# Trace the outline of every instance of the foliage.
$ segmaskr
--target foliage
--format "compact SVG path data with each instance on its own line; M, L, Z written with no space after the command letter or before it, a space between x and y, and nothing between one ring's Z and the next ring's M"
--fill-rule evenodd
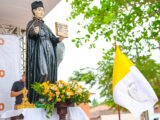
M73 80L72 83L66 83L61 80L59 81L57 81L56 84L50 84L49 81L41 84L39 83L35 83L37 84L33 85L33 89L43 97L46 101L41 107L48 111L48 115L52 115L54 106L55 103L59 102L76 103L78 106L81 103L88 103L90 102L89 98L90 96L90 92L84 88L80 85L79 86L78 82Z
M156 42L160 42L160 24L159 26L160 18L160 1L158 0L99 0L98 2L95 0L70 0L71 8L72 6L72 11L70 16L68 20L74 19L79 15L83 16L83 20L79 20L79 21L78 25L83 26L81 27L85 29L89 32L82 36L78 37L71 41L75 42L77 47L78 47L84 43L90 42L90 48L95 47L95 42L100 39L98 38L102 36L103 36L107 42L111 41L113 44L113 40L115 40L120 43L121 43L122 47L128 51L132 50L133 49L137 49L139 53L139 54L143 51L149 51L156 48ZM94 36L94 40L92 42L91 40L92 36ZM81 32L79 29L77 33ZM88 22L83 22L86 21Z
M79 16L83 16L83 19L79 19L78 25L82 27L84 32L85 29L87 31L82 37L81 30L77 30L77 37L71 41L76 44L77 48L78 47L84 44L90 43L90 48L96 47L96 41L101 40L103 36L106 43L110 43L114 44L116 40L124 54L132 60L138 68L144 75L147 79L155 91L160 100L159 86L160 82L160 64L156 63L151 57L151 50L156 49L158 44L156 43L160 43L160 0L98 0L100 1L94 0L67 0L70 4L72 8L71 16L67 20L75 19ZM112 76L114 57L114 45L110 46L106 46L109 50L103 49L103 60L98 62L98 68L95 69L91 68L85 68L75 71L74 72L72 77L70 77L70 80L85 81L85 83L90 85L90 87L95 87L97 83L101 91L99 96L105 98L104 104L105 103L115 108L118 106L113 102L112 87Z
M94 98L90 107L91 108L93 108L101 104L101 102L100 104L96 98Z

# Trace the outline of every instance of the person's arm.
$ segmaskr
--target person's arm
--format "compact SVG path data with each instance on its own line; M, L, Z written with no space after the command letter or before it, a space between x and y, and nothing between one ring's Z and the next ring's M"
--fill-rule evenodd
M23 94L23 90L16 92L15 91L11 91L10 96L12 97L16 97L22 94Z
M16 97L22 94L23 94L23 90L19 91L18 90L18 86L17 82L14 82L12 88L11 87L10 97Z

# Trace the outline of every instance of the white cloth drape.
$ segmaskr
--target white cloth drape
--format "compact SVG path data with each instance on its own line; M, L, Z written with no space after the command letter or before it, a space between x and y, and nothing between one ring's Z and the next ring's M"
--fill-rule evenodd
M0 110L0 117L2 113L6 111L14 108L15 99L10 97L10 93L12 85L14 82L20 79L20 68L21 64L20 57L20 49L19 38L17 36L13 35L4 35L0 34L0 39L3 39L3 46L1 43L0 48L0 70L3 70L5 72L5 76L4 77L0 77L0 103L5 105L3 110ZM1 105L0 107L1 109Z
M6 112L2 114L1 118L8 118L13 116L17 116L21 114L23 114L24 118L23 120L55 120L59 120L59 117L57 113L57 109L55 108L53 113L53 117L52 115L49 119L46 117L46 111L42 110L44 109L38 108L27 108L23 109L15 110L6 111ZM66 120L89 120L87 116L84 112L80 107L68 107L68 112L66 116Z

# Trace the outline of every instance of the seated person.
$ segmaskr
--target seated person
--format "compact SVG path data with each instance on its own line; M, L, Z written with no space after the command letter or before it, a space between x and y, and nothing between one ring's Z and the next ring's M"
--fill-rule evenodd
M17 105L22 103L23 94L23 90L26 78L25 80L25 74L23 74L22 77L22 79L18 81L15 81L13 84L10 95L12 97L16 97L15 105Z

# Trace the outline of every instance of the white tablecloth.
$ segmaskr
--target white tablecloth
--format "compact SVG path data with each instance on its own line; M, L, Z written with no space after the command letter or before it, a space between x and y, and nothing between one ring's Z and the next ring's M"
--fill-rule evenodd
M24 118L23 120L59 120L59 115L57 114L57 110L55 107L53 114L54 115L49 118L50 119L46 118L46 114L45 110L44 110L40 108L24 108L26 109L12 110L6 111L6 112L2 114L1 118L7 118L20 115L21 114L23 114ZM67 112L66 120L89 120L87 116L84 112L80 107L69 107L67 108L68 110L68 114Z

